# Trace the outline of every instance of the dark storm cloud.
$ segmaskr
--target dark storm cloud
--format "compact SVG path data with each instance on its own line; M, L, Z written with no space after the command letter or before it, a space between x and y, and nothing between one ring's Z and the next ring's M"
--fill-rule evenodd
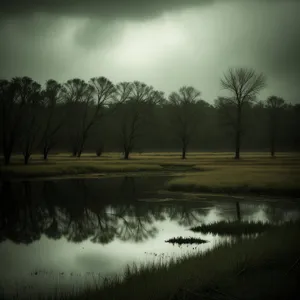
M22 14L29 14L42 12L60 15L71 15L92 17L93 16L111 18L138 18L155 17L166 11L178 10L201 5L210 4L221 0L138 0L3 0L1 3L1 11L0 16ZM271 3L292 1L296 2L299 0L239 0L239 2L254 2L254 1ZM231 2L235 0L222 0L222 3L226 1Z
M100 43L110 45L114 45L119 39L122 32L122 24L112 21L108 22L104 20L99 20L87 19L84 23L76 32L74 38L77 44L86 49L86 50L95 48Z
M36 13L41 13L39 12L61 15L94 17L92 16L111 19L116 18L139 18L156 17L165 11L178 10L184 8L202 5L211 3L215 0L151 0L153 1L145 0L63 0L9 0L11 1L4 0L1 6L2 15L20 15Z
M266 73L270 87L269 93L278 93L282 90L293 101L298 100L300 75L300 23L299 19L300 1L296 0L192 0L112 0L108 1L94 0L38 0L13 0L1 3L0 16L0 77L7 77L22 75L29 75L43 81L48 78L58 76L58 81L77 76L83 77L87 76L82 67L94 51L99 52L99 58L106 49L108 53L118 42L125 21L136 21L136 29L141 25L143 20L158 19L161 15L187 9L197 13L205 10L188 29L195 37L190 47L198 46L200 54L211 50L201 39L201 31L208 31L217 26L217 33L205 42L216 49L214 56L210 56L204 69L195 62L195 57L178 55L174 61L161 65L162 72L159 84L172 88L175 81L179 84L198 84L200 78L208 78L207 74L211 71L208 92L203 88L204 95L210 94L207 100L212 101L219 89L219 78L227 67L245 65ZM141 74L156 79L158 72L146 69ZM197 21L209 14L209 23L200 28ZM102 62L85 68L96 68L101 73L103 69ZM186 69L186 75L182 75L183 72L175 72L176 68ZM111 72L111 74L122 72L119 68ZM188 13L182 20L190 18ZM113 70L110 66L105 72ZM175 76L170 80L170 73ZM109 60L108 65L114 63ZM127 70L123 74L132 72ZM215 15L219 8L220 13Z
M247 31L247 24L251 24L251 17L255 18L256 13L255 8L249 9L249 17L244 19L245 23L244 28L245 33L243 45L244 50L248 52L249 57L252 56L258 68L263 68L265 72L272 81L273 78L277 85L285 88L288 92L292 101L300 101L299 92L300 70L300 22L299 18L300 6L300 1L277 1L276 5L271 5L268 2L261 6L262 11L256 19L256 23L248 26ZM248 30L253 26L253 30Z

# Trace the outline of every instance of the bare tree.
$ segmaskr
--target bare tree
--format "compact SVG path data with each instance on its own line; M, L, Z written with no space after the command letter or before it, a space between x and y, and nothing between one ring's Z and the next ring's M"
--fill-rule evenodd
M269 114L269 124L270 144L270 152L272 157L275 157L276 145L276 143L278 135L278 129L279 129L282 112L286 105L285 101L281 98L273 95L269 97L266 101L266 106L268 110Z
M198 118L197 113L197 103L203 100L200 99L201 92L190 86L184 86L179 89L179 92L175 92L171 93L169 97L169 101L171 106L171 116L172 126L175 130L175 132L181 143L182 153L181 159L186 159L187 148L195 132Z
M41 85L36 82L28 77L20 77L16 78L13 78L12 82L16 85L19 101L20 103L24 103L23 107L21 125L22 123L21 133L21 137L20 139L22 152L24 157L24 163L27 164L31 155L36 145L37 136L39 132L40 128L40 120L39 120L41 109L42 100L41 93Z
M41 142L43 149L43 156L44 160L47 160L50 149L55 145L54 137L61 128L63 124L64 120L64 116L57 116L57 109L58 105L62 102L62 85L50 78L46 83L46 88L42 91L42 95L45 109L46 113L45 118L46 118L46 122Z
M257 94L265 87L266 83L266 77L262 74L257 74L253 69L241 68L230 68L226 74L224 74L221 80L221 84L222 88L230 92L233 96L223 98L225 102L234 106L236 110L236 118L234 126L235 132L235 159L240 159L240 152L242 124L242 110L245 103L250 103L255 101Z
M130 96L132 91L132 85L128 82L121 82L114 86L110 81L103 77L98 78L92 78L91 81L94 86L97 93L97 97L96 110L94 116L88 126L88 129L103 117L106 115L105 112L108 114L112 114L121 104L128 100ZM98 143L96 151L96 155L99 156L103 153L104 145L103 137L98 138Z
M87 140L89 131L96 122L102 115L104 107L109 104L109 102L113 100L113 95L115 91L115 87L111 81L104 77L95 77L90 79L89 84L90 87L87 95L86 96L87 103L84 115L82 121L81 131L80 134L78 147L77 156L80 157L83 151L86 140ZM90 117L88 115L88 107L90 103L93 108L93 111Z
M68 119L69 131L72 147L72 152L73 156L80 156L83 149L84 142L86 138L86 124L90 107L93 102L94 91L95 93L94 87L88 84L83 80L76 78L67 81L62 88L62 95L66 103L68 112Z
M2 143L4 159L4 163L7 165L9 164L15 143L16 137L21 119L21 109L24 103L16 103L17 97L16 98L17 92L16 85L11 82L7 80L0 80L0 100L1 118L2 120L1 125Z
M0 81L0 97L2 116L2 128L3 150L5 164L9 164L14 147L17 140L21 140L21 128L23 131L22 139L24 148L24 155L25 163L27 163L30 156L28 152L30 152L36 136L36 131L32 129L35 125L35 119L31 119L32 115L32 106L37 100L37 95L40 90L40 85L28 77L14 77L11 81L3 80ZM29 126L27 131L24 129Z
M131 92L128 96L128 101L123 105L122 110L121 132L122 146L124 155L124 159L129 159L129 154L133 151L137 139L141 134L141 126L147 119L147 114L152 106L162 101L163 97L163 93L158 91L154 90L152 86L149 86L144 83L138 81L134 81L131 85Z

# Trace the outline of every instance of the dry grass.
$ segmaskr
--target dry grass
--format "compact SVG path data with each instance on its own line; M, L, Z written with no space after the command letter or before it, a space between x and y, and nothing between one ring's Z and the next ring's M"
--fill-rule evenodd
M119 300L124 299L139 300L190 299L273 299L295 299L290 295L298 291L297 278L299 270L295 264L299 258L300 250L299 229L299 223L289 223L269 231L255 239L240 240L233 244L222 245L209 252L197 254L165 262L149 264L141 267L133 266L127 268L123 276L110 279L103 284L87 289L83 294L77 295L67 294L64 299L88 299ZM220 293L228 296L220 298Z
M238 161L233 159L232 153L203 153L199 152L189 153L187 160L180 160L180 153L172 152L168 153L133 153L130 160L126 161L122 159L119 153L107 153L99 158L92 154L85 154L80 158L75 158L67 154L50 155L47 162L43 161L39 155L34 155L27 166L23 165L21 156L13 156L13 164L9 166L0 166L0 176L4 178L41 177L49 177L67 175L106 173L138 172L142 174L149 172L172 175L179 175L167 183L167 189L174 191L190 192L229 193L250 193L270 195L279 195L300 197L300 155L293 153L279 153L275 159L270 158L268 153L242 153L242 159Z
M23 178L50 177L66 175L92 174L99 173L107 173L128 172L159 171L163 168L157 165L148 165L135 163L127 164L122 163L114 164L97 162L89 161L69 161L64 163L60 162L55 164L42 164L20 165L2 166L0 169L0 176L7 178Z
M276 165L262 166L254 163L250 166L241 164L238 166L228 166L220 165L215 167L215 169L200 173L188 173L184 176L179 178L175 178L169 181L167 185L167 189L174 191L197 192L228 193L252 193L270 195L286 195L298 197L300 196L300 169L298 165L291 166L282 164L281 166Z

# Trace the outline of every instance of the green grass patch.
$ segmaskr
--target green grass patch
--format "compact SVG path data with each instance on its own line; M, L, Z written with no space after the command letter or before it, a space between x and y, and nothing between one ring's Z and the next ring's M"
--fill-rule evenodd
M175 244L180 244L178 245L185 244L200 244L207 243L207 241L199 238L189 237L185 237L179 236L181 237L172 238L168 240L167 240L164 242Z
M194 232L200 232L204 234L210 233L214 234L223 235L232 235L237 236L255 234L259 234L264 232L274 227L275 225L268 223L259 222L233 221L222 221L209 224L203 224L199 226L192 227L190 230Z

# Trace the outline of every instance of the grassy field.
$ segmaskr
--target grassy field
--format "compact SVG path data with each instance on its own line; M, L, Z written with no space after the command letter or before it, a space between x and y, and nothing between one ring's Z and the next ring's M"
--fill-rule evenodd
M298 165L291 166L282 164L281 166L275 165L267 165L263 167L260 165L254 163L250 166L241 164L237 166L216 166L215 169L200 173L188 173L181 177L170 180L167 185L167 188L172 191L199 192L219 193L230 194L255 194L260 195L283 196L300 197L300 169Z
M66 295L65 299L109 299L119 300L123 299L140 300L156 300L183 299L187 300L202 299L287 299L294 299L298 292L298 280L300 273L299 259L300 255L300 223L288 223L282 226L274 228L254 239L240 240L234 243L221 245L211 251L181 258L158 264L151 264L140 267L133 266L127 268L123 276L106 280L104 284L88 288L82 295Z
M169 153L154 153L132 154L131 159L127 161L122 159L119 153L108 153L100 157L90 154L85 154L80 158L75 158L67 154L50 155L48 161L43 161L39 155L33 155L29 165L23 165L21 156L14 156L11 166L0 166L0 176L7 179L14 178L58 177L68 175L80 175L130 173L137 173L141 175L149 173L156 174L178 175L169 181L166 187L170 191L219 193L232 194L257 194L300 197L300 155L293 153L279 153L275 159L270 158L268 153L242 153L242 158L238 161L233 159L233 153L207 153L203 152L189 153L187 160L180 160L180 153L171 152Z

